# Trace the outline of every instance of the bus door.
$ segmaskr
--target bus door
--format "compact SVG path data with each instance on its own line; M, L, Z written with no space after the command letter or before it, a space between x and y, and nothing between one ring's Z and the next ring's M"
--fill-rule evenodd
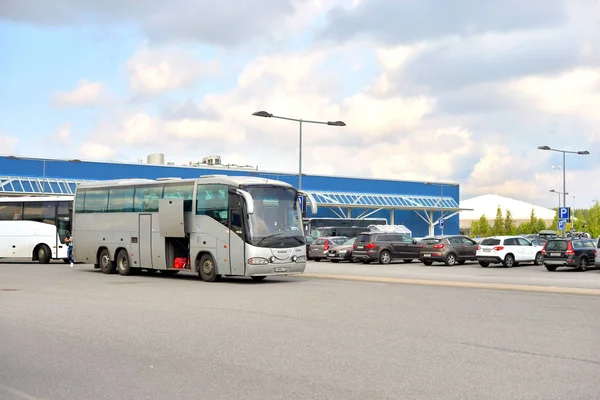
M152 214L139 214L139 247L140 267L153 268L152 257Z
M241 202L241 198L238 194L230 192L229 195L229 239L229 256L232 275L245 275L245 239L243 217Z

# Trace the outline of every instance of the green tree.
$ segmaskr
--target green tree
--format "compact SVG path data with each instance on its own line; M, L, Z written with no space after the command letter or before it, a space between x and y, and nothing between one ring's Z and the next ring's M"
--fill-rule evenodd
M506 211L506 215L504 221L504 234L509 235L514 235L518 232L516 232L516 228L517 228L513 219L512 218L512 214L511 212L508 208Z
M600 236L600 204L596 201L595 204L589 209L588 214L586 221L587 231L594 237Z
M469 235L472 237L474 237L478 235L480 230L479 227L479 220L476 220L472 221L469 231Z
M582 210L578 210L576 215L576 219L573 222L574 227L576 231L580 232L585 230L584 227L586 226L586 222L585 217Z
M532 228L530 222L524 222L520 224L519 224L517 228L517 234L521 235L528 234L529 234Z
M533 228L531 233L536 234L543 230L547 229L547 228L546 224L542 218L537 218L535 223L533 224Z
M558 232L558 226L559 218L558 209L556 209L556 212L553 220L549 228L550 229L556 231L554 232Z
M498 205L495 219L493 225L491 229L491 235L504 235L504 220L501 207Z
M479 219L479 221L477 221L477 231L474 235L480 235L484 237L489 236L492 229L492 228L490 224L485 216L485 214L483 214Z

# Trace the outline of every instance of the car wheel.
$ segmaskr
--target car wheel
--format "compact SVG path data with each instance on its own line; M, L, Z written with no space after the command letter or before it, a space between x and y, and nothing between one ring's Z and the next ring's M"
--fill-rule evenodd
M583 258L580 258L578 268L581 271L587 271L588 267L587 259L585 257L581 257Z
M389 264L391 261L391 253L387 251L383 251L380 253L379 262L382 264Z
M485 261L479 261L480 266L483 267L488 267L490 263Z
M503 264L505 267L510 268L514 266L515 260L513 255L511 254L507 254L504 259Z
M454 266L456 263L456 256L454 253L450 253L446 256L445 261L445 265L450 266Z
M544 262L544 258L541 252L539 252L536 254L535 261L535 265L542 265Z

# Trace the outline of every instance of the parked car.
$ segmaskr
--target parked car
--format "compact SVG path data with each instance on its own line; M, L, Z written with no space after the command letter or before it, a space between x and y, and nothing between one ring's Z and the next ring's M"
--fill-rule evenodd
M357 237L353 237L341 244L333 247L329 249L328 254L328 258L330 261L335 263L341 261L345 261L356 262L356 260L353 256L353 246Z
M480 242L476 253L479 264L483 267L487 267L491 264L496 264L500 263L504 266L509 268L524 262L531 262L538 266L544 264L543 247L535 245L526 239L520 236L494 236L486 238Z
M463 264L467 261L477 261L477 249L478 245L474 240L462 235L443 235L441 236L429 237L424 239L420 242L423 246L420 251L419 261L428 266L433 264L433 262L442 262L449 266L454 266L456 263Z
M310 246L310 250L309 257L315 261L320 261L320 260L328 258L328 252L330 248L343 243L349 239L344 236L331 236L329 237L320 237L313 241L313 242Z
M395 259L401 259L405 262L409 262L419 258L420 251L422 245L408 235L395 233L381 233L371 232L361 234L357 236L353 249L353 256L359 261L366 264L375 261L384 264L388 264Z
M543 250L544 258L544 265L548 271L554 271L559 267L565 267L576 268L582 271L586 271L589 266L595 266L595 262L597 254L596 244L594 240L586 238L557 238L548 240Z
M310 256L310 245L314 242L315 238L309 235L307 235L305 236L306 244L306 251L307 259L311 259Z

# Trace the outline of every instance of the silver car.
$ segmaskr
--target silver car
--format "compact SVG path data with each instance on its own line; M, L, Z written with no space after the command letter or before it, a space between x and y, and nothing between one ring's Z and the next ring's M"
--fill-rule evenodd
M313 242L310 246L309 254L308 256L315 261L319 261L322 259L327 259L328 255L329 249L333 247L344 243L348 238L344 236L332 236L328 237L320 237Z

